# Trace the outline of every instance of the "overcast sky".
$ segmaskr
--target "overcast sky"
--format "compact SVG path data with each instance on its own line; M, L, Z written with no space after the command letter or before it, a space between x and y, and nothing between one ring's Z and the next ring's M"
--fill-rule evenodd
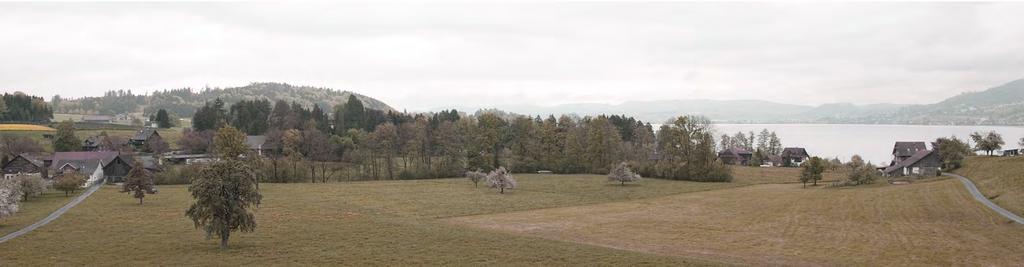
M168 88L241 86L251 82L272 81L349 90L378 98L399 109L424 110L442 106L545 105L580 102L617 103L634 100L685 99L760 99L786 103L817 104L834 102L875 103L931 103L959 93L992 87L1024 76L1024 4L903 3L791 4L769 3L697 3L425 4L413 5L224 3L146 4L34 4L0 3L0 91L23 91L38 95L86 96L112 89L132 89L135 93Z

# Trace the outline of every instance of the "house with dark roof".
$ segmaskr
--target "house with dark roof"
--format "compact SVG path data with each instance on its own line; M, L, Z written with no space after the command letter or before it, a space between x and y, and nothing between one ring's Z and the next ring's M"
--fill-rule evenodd
M780 155L768 155L768 156L763 159L762 158L762 162L761 166L764 167L777 167L784 166L785 162L784 161Z
M51 174L58 175L70 172L75 172L88 176L87 184L91 184L105 180L108 182L120 182L130 169L132 160L129 155L123 155L119 152L115 151L82 151L78 152L58 152L53 155L52 162L48 167Z
M718 157L724 164L733 165L747 165L752 158L753 153L742 148L731 148L722 151L718 153Z
M909 142L905 141L899 141L894 144L894 147L892 151L893 159L891 162L890 166L894 165L899 162L901 162L911 157L920 151L927 150L926 143L918 141Z
M1007 149L1009 150L1004 150L1002 156L1006 157L1010 157L1019 156L1021 153L1021 149Z
M788 147L783 149L782 153L780 155L782 162L782 166L799 166L808 160L810 156L804 148L798 147Z
M23 153L15 157L2 166L3 177L8 178L22 174L37 174L46 179L48 174L47 166L50 155L43 153Z
M250 135L246 137L245 142L249 150L254 154L261 156L266 155L275 151L278 147L274 143L269 141L267 137L263 135Z
M940 174L942 162L937 153L933 150L928 150L925 142L920 142L916 141L912 142L901 141L895 143L892 152L893 158L889 166L883 169L882 173L887 176L936 176Z
M137 132L129 139L129 143L137 149L142 149L148 144L162 140L162 138L157 131L156 128L149 127L145 127Z

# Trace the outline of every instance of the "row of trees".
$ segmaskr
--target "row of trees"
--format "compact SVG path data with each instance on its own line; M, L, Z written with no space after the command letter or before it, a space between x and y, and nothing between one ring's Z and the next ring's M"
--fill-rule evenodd
M730 179L726 168L717 163L716 144L711 121L701 117L680 117L663 126L656 135L651 125L626 116L571 117L567 116L530 117L494 112L481 112L468 116L453 110L430 114L386 112L365 108L353 95L345 105L336 106L330 115L315 105L310 108L278 101L271 108L268 100L245 100L226 108L221 100L208 103L195 113L192 129L185 130L179 144L181 148L197 153L210 152L213 130L228 124L250 135L265 134L275 150L269 162L271 179L276 181L280 170L295 172L299 165L307 167L311 182L319 171L321 179L330 167L324 162L340 162L357 176L378 179L408 179L458 176L468 169L493 169L504 165L510 172L530 172L548 170L560 173L608 173L616 162L629 161L643 176L706 181L726 181ZM766 146L767 151L780 144Z
M47 191L51 186L55 189L64 191L66 196L70 193L76 191L84 184L86 180L84 176L72 173L57 177L55 181L51 182L44 179L38 175L17 175L11 178L5 179L0 179L0 218L11 216L17 212L22 201L29 201L30 197L38 196Z
M27 95L21 92L12 93L4 93L0 102L0 121L9 122L49 122L53 117L52 109L47 104L44 99L40 97Z

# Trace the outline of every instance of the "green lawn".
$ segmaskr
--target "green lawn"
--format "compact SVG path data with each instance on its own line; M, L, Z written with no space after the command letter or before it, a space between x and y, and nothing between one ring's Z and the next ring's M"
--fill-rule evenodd
M436 219L448 217L610 202L737 186L743 184L701 183L645 179L638 185L621 186L606 182L602 175L516 175L523 188L504 195L484 187L476 188L466 179L332 183L324 184L261 184L264 202L256 213L259 226L255 233L233 235L230 251L220 251L216 240L204 240L205 235L194 227L183 215L191 200L184 186L162 186L158 195L149 196L142 206L113 186L107 186L58 220L30 234L0 245L0 265L19 266L39 265L238 265L247 264L270 265L470 265L605 265L609 266L640 265L703 265L707 264L683 258L662 256L455 226Z
M37 221L45 217L62 206L70 202L73 198L77 196L79 192L65 196L64 192L52 190L38 196L30 197L28 201L24 201L20 202L19 211L10 217L0 219L0 236L16 231Z

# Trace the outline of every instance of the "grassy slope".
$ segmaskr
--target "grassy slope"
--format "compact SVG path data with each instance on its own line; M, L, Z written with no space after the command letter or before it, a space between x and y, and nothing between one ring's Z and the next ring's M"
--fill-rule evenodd
M977 185L983 194L997 204L1006 209L1019 215L1024 215L1024 157L972 157L967 159L963 168L953 171L956 173L967 177L973 180Z
M16 231L37 221L45 217L70 201L78 194L76 193L65 196L64 192L52 190L38 196L29 198L29 200L20 202L19 211L12 216L6 218L0 219L0 236Z
M760 265L846 265L855 266L942 265L1014 265L1024 262L1024 248L1019 245L1024 238L1024 227L1011 224L973 200L957 181L948 179L902 186L876 185L858 188L830 189L824 188L802 189L797 185L763 185L726 190L719 190L677 195L655 199L566 208L529 211L447 219L457 224L473 225L485 229L653 253L712 259L741 264Z
M597 175L518 175L522 188L504 196L484 187L476 188L462 179L311 184L263 184L265 200L257 213L259 227L255 233L236 235L232 240L233 249L225 252L218 251L216 241L208 240L182 215L191 201L183 186L163 186L160 193L147 198L146 203L141 206L114 187L106 187L60 219L34 233L0 245L0 265L69 264L105 264L118 265L143 264L188 265L203 264L236 265L256 263L262 265L317 265L321 264L434 265L500 264L523 265L633 265L642 264L673 265L702 264L688 259L647 254L471 229L439 222L433 218L577 205L661 196L684 192L737 186L741 184L694 183L647 179L640 185L624 187L604 182L605 177ZM131 251L131 257L117 257L126 251Z

